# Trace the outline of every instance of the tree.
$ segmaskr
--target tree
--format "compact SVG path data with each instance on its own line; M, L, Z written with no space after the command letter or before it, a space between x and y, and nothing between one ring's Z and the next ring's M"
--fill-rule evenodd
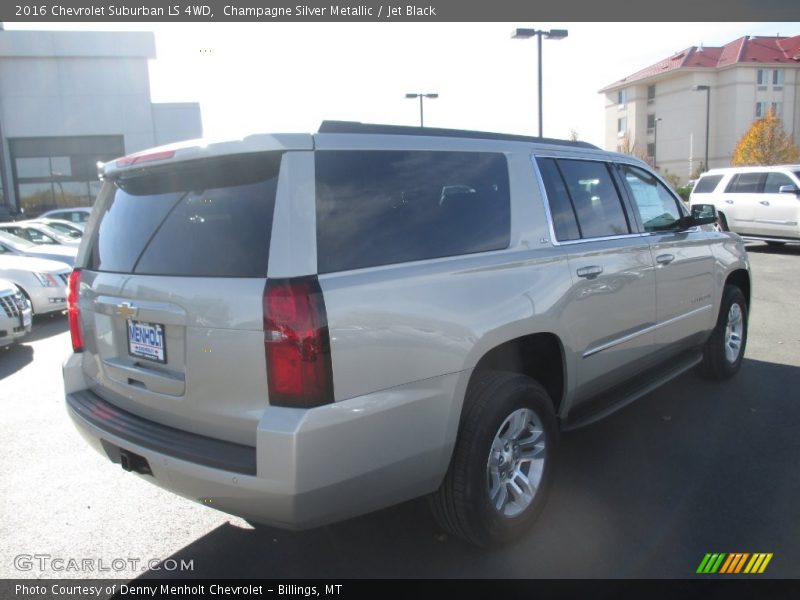
M642 160L652 165L652 158L647 156L646 152L641 151L631 137L627 131L617 144L617 152L633 156Z
M569 139L571 141L575 142L579 140L579 135L577 129L573 128L570 128Z
M732 166L763 165L771 165L793 163L800 161L800 150L789 135L785 131L781 120L776 114L774 109L770 109L765 117L755 121L748 131L744 134L735 147L731 162Z

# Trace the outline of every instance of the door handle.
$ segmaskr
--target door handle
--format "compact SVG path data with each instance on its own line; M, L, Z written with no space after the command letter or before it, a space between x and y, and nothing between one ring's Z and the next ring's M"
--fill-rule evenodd
M660 264L665 265L671 263L675 258L676 257L672 254L661 254L656 257L656 262Z
M590 266L582 267L577 270L577 274L579 277L591 279L599 275L603 272L603 268L601 266L594 265Z
M769 201L763 200L758 202L760 203L760 204L765 206L769 206L770 205Z
M727 199L726 198L725 203L729 204L733 204L734 202L733 200Z

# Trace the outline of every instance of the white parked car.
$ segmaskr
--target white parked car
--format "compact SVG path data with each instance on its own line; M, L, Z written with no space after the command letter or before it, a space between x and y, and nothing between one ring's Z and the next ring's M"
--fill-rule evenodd
M56 245L75 246L79 245L80 240L63 233L55 229L44 223L36 223L29 221L20 221L22 222L6 223L0 224L0 231L17 236L29 242L40 245Z
M12 282L5 279L0 279L0 348L13 344L31 331L32 321L32 311L29 303L16 285Z
M58 261L65 263L71 267L74 265L78 250L78 246L72 245L68 246L62 245L40 245L34 244L11 234L0 232L0 255L5 254L21 256L26 256Z
M736 232L746 239L761 240L771 244L782 244L788 242L800 242L800 165L781 165L777 166L737 167L713 169L703 174L695 186L690 197L690 205L701 204L713 204L717 209L719 229Z
M40 215L39 218L48 218L65 220L73 223L84 224L87 222L91 213L92 209L91 207L75 207L73 208L66 208L50 210Z
M84 224L73 223L71 222L59 219L43 218L26 221L33 225L40 224L45 225L74 240L80 241L84 231Z
M14 283L22 292L30 303L35 315L65 310L67 306L67 287L71 270L63 262L6 254L0 254L0 278L6 279Z

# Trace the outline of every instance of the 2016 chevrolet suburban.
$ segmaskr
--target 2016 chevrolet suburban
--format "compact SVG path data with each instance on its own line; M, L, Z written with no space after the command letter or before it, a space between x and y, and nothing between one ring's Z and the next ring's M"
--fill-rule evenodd
M449 532L482 546L518 536L540 511L551 483L560 430L592 422L697 365L708 376L723 380L739 370L745 348L751 285L747 256L739 236L701 226L717 219L713 206L697 205L690 211L645 163L582 143L475 132L324 122L317 134L259 135L225 143L187 143L123 157L100 168L103 183L70 279L69 320L74 351L64 364L67 409L79 431L94 448L122 467L182 496L259 523L294 529L326 524L428 494L437 521Z

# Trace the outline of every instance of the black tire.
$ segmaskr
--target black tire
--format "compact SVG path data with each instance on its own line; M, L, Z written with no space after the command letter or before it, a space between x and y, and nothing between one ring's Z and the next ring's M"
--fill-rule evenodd
M726 285L724 289L719 313L716 325L705 346L703 360L701 364L701 373L709 379L722 380L729 378L735 374L739 369L744 356L747 338L748 313L745 296L739 287L732 285ZM731 347L727 338L727 331L733 305L737 305L741 318L742 327L739 342L738 352L733 360L729 351ZM733 309L735 315L737 309Z
M521 535L532 523L541 511L553 479L558 441L558 429L551 399L543 387L530 377L507 372L492 371L478 374L471 383L466 395L458 437L449 469L440 488L430 499L431 509L439 525L449 533L481 547L507 542ZM521 510L518 514L508 516L493 506L490 499L490 468L502 468L498 454L493 446L507 420L513 413L524 418L525 427L540 428L533 435L525 434L517 440L519 446L527 446L531 452L538 453L539 441L544 441L541 468L541 476L529 504L519 495L505 510ZM520 465L521 470L528 469L527 476L536 469L531 461L517 454L516 443L505 465ZM509 497L514 497L507 491L519 481L516 477L508 479L504 471L502 483L498 477L494 477L495 489L503 496L502 486ZM495 457L494 467L489 466L491 456ZM516 412L527 408L531 413ZM517 499L523 506L517 506Z

